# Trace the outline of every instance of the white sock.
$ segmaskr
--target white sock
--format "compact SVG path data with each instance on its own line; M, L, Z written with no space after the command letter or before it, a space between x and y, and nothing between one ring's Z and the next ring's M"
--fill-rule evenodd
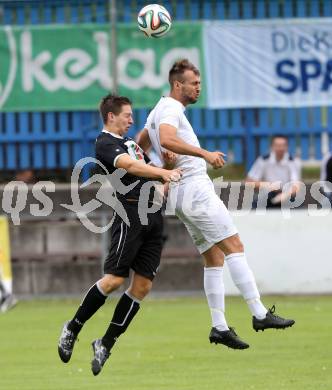
M210 309L212 322L212 326L216 328L221 331L228 330L228 328L224 313L225 311L225 291L223 279L223 267L204 267L204 288L208 303Z
M5 291L6 295L11 295L13 291L12 288L12 280L10 279L5 279L7 280L2 280L2 284Z
M267 310L260 300L260 295L256 285L255 279L253 274L247 262L246 257L244 253L234 253L225 257L233 281L240 291L244 299L245 299L252 314L254 316L258 319L262 319L266 317Z

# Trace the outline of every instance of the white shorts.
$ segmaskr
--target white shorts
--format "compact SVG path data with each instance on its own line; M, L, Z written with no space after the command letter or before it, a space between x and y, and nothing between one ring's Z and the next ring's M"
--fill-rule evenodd
M207 177L196 177L192 176L191 181L187 181L176 186L171 186L170 191L170 195L175 209L175 213L178 217L185 225L197 248L201 254L208 250L215 244L231 236L237 234L237 230L227 209L222 201L215 192L213 182Z

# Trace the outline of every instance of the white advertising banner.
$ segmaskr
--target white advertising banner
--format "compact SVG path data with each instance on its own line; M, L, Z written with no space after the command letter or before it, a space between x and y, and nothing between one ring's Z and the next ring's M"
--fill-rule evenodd
M267 21L211 22L206 22L204 30L205 66L208 93L207 104L210 108L261 107L292 107L332 105L332 18L319 18L317 19L276 19Z

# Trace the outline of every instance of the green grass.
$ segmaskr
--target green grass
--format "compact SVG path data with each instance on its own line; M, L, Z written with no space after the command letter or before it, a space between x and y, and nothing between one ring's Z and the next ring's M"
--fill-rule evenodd
M277 304L278 312L286 316L294 317L297 322L293 328L283 331L272 330L256 333L251 329L250 318L245 304L238 298L227 298L227 315L229 323L235 326L240 336L250 344L250 349L243 351L234 351L221 346L209 345L208 338L210 319L204 298L184 298L164 300L147 300L129 330L119 341L100 375L94 378L90 371L91 350L90 342L103 334L113 310L116 299L108 302L89 322L81 333L71 361L64 365L57 356L57 340L64 320L70 318L79 302L71 300L30 301L22 302L12 311L0 316L0 390L91 390L96 389L143 390L216 390L220 389L233 390L281 390L305 390L332 389L331 331L332 317L332 297L318 297L266 297L264 302Z

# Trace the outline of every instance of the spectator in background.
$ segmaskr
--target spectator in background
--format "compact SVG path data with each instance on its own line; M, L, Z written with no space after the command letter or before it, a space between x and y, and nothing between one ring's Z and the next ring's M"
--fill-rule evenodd
M324 185L324 193L326 197L328 197L331 202L332 202L332 153L329 153L323 160L321 165L320 180L323 181L331 183L328 187L328 185Z
M264 188L269 191L268 195L267 204L267 208L280 208L283 202L293 197L293 199L300 188L298 184L300 177L301 166L298 160L296 160L288 153L288 141L286 137L282 135L275 135L272 139L270 153L264 156L259 156L249 171L246 180L246 182L254 183L255 187L259 189ZM282 189L285 184L290 182L292 183L289 190L283 192ZM253 203L254 208L257 204L257 201Z

